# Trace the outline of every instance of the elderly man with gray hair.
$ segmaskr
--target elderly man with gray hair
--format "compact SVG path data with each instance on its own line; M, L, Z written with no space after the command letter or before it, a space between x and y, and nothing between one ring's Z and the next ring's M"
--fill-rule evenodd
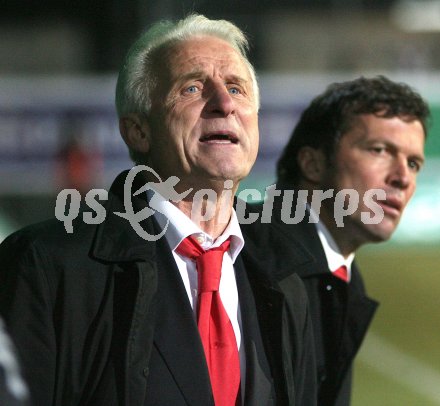
M234 195L241 180L248 174L257 156L259 93L254 69L246 57L247 41L243 33L230 22L192 15L176 23L164 22L154 25L136 41L129 51L118 78L116 100L121 134L137 167L118 176L107 195L105 220L99 224L87 224L76 219L69 234L56 219L31 226L8 237L0 247L0 308L16 343L35 405L84 406L154 406L316 405L313 340L305 290L294 270L312 260L301 247L287 261L276 254L290 248L291 242L273 229L262 236L277 244L277 249L270 248L263 240L245 241L233 207Z

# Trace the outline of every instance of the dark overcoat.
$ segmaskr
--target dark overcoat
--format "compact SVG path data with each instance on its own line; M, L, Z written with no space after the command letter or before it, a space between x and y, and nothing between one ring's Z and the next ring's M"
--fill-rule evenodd
M62 222L52 220L30 226L11 235L0 246L0 312L4 316L19 353L25 377L28 381L35 406L103 406L122 405L211 406L213 402L205 360L193 313L170 250L164 238L157 241L146 241L135 232L128 221L113 213L125 211L123 192L126 173L122 173L115 181L107 196L105 220L96 225L85 224L81 215L73 222L73 233L67 233ZM246 351L246 384L244 396L246 406L278 405L312 406L316 404L315 366L310 318L305 289L297 275L312 259L301 247L286 259L280 254L291 243L275 230L269 231L247 242L235 265ZM159 231L153 217L149 217L140 224L151 236ZM140 195L131 197L135 213L148 206L147 201ZM268 242L278 240L275 250Z
M333 276L329 269L326 257L314 224L309 222L308 212L298 224L288 224L281 219L282 195L275 198L269 224L261 223L263 204L256 204L248 207L249 211L260 214L259 220L250 224L241 226L245 237L251 239L257 235L266 233L267 228L277 227L291 242L291 248L285 252L284 256L286 260L292 251L295 256L298 245L305 247L316 260L302 267L292 270L302 278L308 294L315 341L315 352L317 364L318 406L349 406L351 398L352 378L352 364L364 338L376 310L378 303L367 296L362 277L355 262L353 262L351 280L348 284ZM297 202L294 197L292 205L291 219L294 216ZM279 186L279 190L284 190L283 186Z

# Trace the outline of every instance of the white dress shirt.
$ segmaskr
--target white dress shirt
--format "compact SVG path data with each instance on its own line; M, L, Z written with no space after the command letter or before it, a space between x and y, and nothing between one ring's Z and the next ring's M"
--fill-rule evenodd
M191 306L196 317L198 290L198 280L195 262L188 258L179 254L175 250L186 237L193 236L199 243L203 249L213 248L219 246L230 237L230 247L223 257L222 267L219 291L222 302L226 312L231 321L237 342L240 360L241 384L244 389L245 375L245 353L241 330L242 326L240 308L234 267L234 263L244 245L244 241L236 214L233 209L231 218L224 232L215 240L209 235L204 232L188 217L174 205L164 198L157 192L148 190L147 194L151 209L156 210L154 217L162 229L166 227L165 237L171 250L181 276ZM155 193L154 200L150 198Z
M346 259L341 253L339 247L327 228L322 221L319 221L319 217L313 209L307 203L307 206L310 212L310 218L316 221L315 226L323 248L327 261L330 272L335 272L340 266L345 265L347 269L348 273L348 281L352 280L351 279L351 266L354 259L355 254L351 253Z

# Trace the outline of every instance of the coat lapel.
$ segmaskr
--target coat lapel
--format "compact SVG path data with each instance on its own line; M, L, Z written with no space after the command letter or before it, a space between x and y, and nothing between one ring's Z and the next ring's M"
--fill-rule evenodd
M246 372L245 387L241 388L242 393L244 390L244 404L247 406L262 406L274 404L273 393L273 385L270 368L265 352L261 336L257 314L250 309L255 309L255 301L252 292L241 257L239 256L234 265L239 293L243 335L243 339L245 347L246 361Z
M286 297L280 286L281 281L289 280L293 273L311 266L313 258L300 243L292 245L291 241L283 230L273 223L256 226L254 224L242 225L243 234L246 242L242 255L249 281L253 291L259 324L262 326L261 331L264 346L271 370L276 396L276 404L293 404L295 400L295 389L290 382L294 376L294 366L286 360L284 349L292 347L292 343L285 341L287 337L283 328L283 308L286 302ZM284 254L289 251L289 256ZM299 282L299 278L295 279Z
M359 349L378 306L378 302L371 299L365 295L357 266L353 262L352 273L352 279L347 294L346 316L344 324L341 347L342 350L340 354L341 372L344 375Z
M124 182L128 172L123 172L117 178L111 187L106 207L106 220L98 226L90 252L91 256L99 260L120 264L115 270L125 274L128 279L138 280L140 293L133 299L136 303L132 324L140 329L152 328L154 323L153 343L188 405L213 405L210 383L204 355L193 314L184 287L174 260L165 239L161 238L157 241L147 241L137 234L127 220L114 214L116 212L125 213L124 200ZM132 327L129 338L133 341L129 346L125 361L121 360L121 368L126 363L143 362L149 358L131 351L135 348L142 348L148 343L132 343L142 335L134 333ZM154 297L155 318L146 326L145 316L142 312L145 306L139 302L140 298ZM148 206L144 195L131 196L134 213L138 212ZM151 235L155 235L159 232L157 224L150 217L140 223L143 229ZM126 385L123 391L128 395L124 403L129 405L130 388L128 375L135 368L131 365L120 374L126 375L124 381ZM145 183L139 175L135 178L132 188L133 192L137 190ZM154 276L154 281L145 280L152 275ZM145 289L153 290L148 296ZM125 342L122 337L118 342ZM185 346L180 345L184 341Z
M186 292L176 265L165 239L161 239L158 243L158 288L159 292L157 304L157 315L155 327L154 344L184 397L188 405L213 405L209 376L204 354L193 312L189 303Z
M300 244L308 248L304 248L314 257L314 262L309 262L308 266L304 266L297 269L294 271L302 278L306 278L329 272L327 260L318 235L316 231L316 227L314 223L310 223L306 221L293 225L286 225L282 223L280 218L276 217L274 224L275 227L279 227L288 238L291 246ZM308 211L305 215L308 216Z
M117 215L114 213L124 213L126 209L124 203L124 183L128 172L124 170L115 180L110 190L108 200L106 206L106 214L105 221L97 227L96 235L91 248L91 254L94 258L108 262L146 261L155 257L156 246L155 242L147 241L140 236L133 228L128 220ZM147 202L144 194L131 197L134 212L136 213L147 207ZM157 234L151 216L140 223L140 226L151 235ZM132 190L136 192L144 183L139 174L133 182Z

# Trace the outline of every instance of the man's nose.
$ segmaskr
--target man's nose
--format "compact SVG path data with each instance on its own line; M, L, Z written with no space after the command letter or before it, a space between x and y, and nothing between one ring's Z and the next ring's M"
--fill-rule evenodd
M405 157L397 157L395 161L393 162L389 176L388 182L394 187L401 189L405 189L411 184L412 178L407 158Z
M209 96L206 106L207 111L212 114L220 115L225 117L228 116L234 112L234 101L227 87L220 84L215 84L211 90Z

